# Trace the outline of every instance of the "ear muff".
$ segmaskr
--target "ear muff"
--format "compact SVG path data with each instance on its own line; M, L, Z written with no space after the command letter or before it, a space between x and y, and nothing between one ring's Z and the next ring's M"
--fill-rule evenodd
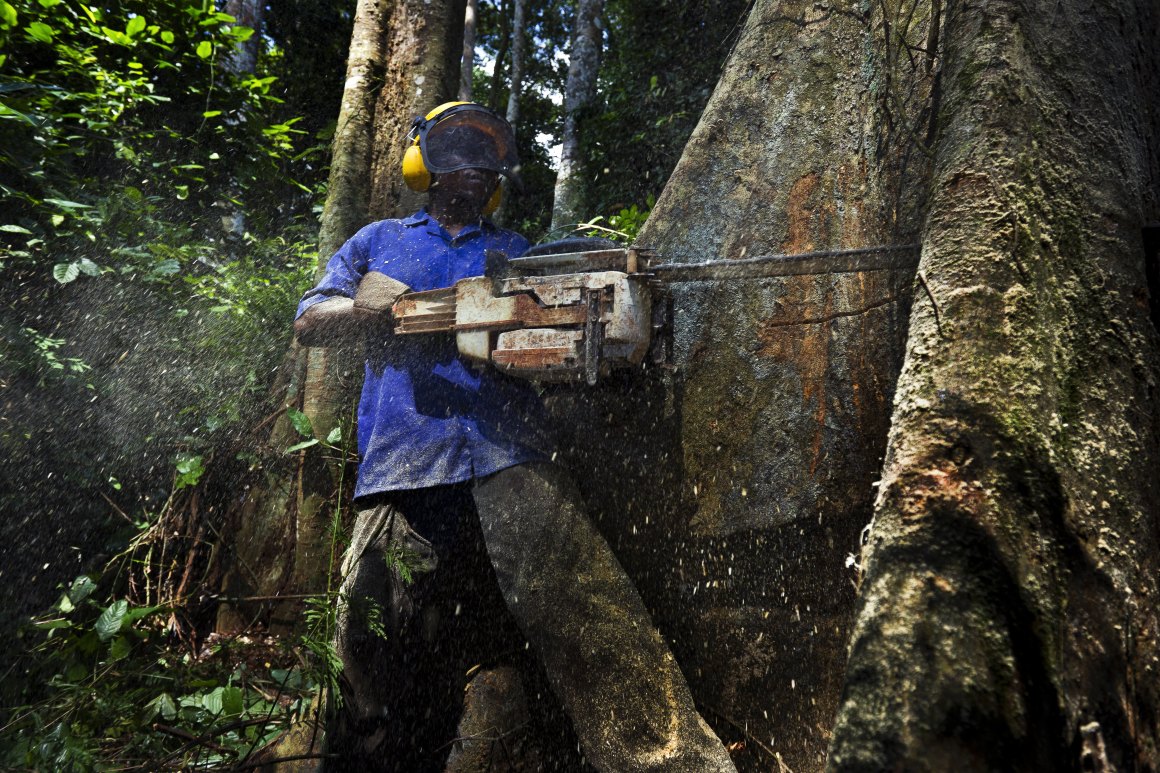
M417 135L414 141L405 152L402 163L402 172L406 185L412 190L418 192L424 192L429 189L431 182L431 176L424 163Z
M496 189L483 208L482 213L487 216L492 215L499 207L502 201L503 195L503 185L497 181Z
M444 112L461 105L467 105L473 103L462 101L454 101L441 104L430 111L424 117L416 117L408 134L411 144L405 152L402 163L402 171L405 183L412 190L418 192L425 192L429 189L431 182L431 175L424 162L420 145L420 133L423 128Z

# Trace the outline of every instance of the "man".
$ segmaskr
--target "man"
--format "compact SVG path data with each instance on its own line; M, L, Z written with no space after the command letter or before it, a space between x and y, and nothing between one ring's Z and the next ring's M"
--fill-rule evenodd
M344 701L338 751L354 770L441 771L454 730L452 713L439 708L461 702L466 648L508 642L512 617L536 654L570 717L589 762L604 771L733 771L728 755L694 708L686 684L630 581L587 517L574 483L553 463L546 416L532 387L492 369L476 371L460 359L451 336L392 336L388 311L401 293L450 286L460 279L483 274L489 250L516 256L526 249L527 241L483 217L498 205L500 175L519 185L514 136L507 122L479 105L448 102L415 122L402 169L409 186L429 193L428 206L407 219L379 221L361 230L330 259L325 275L300 303L294 330L306 345L324 345L359 330L370 338L358 423L360 463L355 495L359 512L345 562L337 646L343 663Z

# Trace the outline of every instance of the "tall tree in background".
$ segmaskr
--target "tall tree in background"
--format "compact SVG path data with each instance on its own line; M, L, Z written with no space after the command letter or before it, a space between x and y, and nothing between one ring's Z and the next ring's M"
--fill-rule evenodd
M475 48L478 17L478 0L467 0L465 13L463 43L458 100L463 101L473 101L473 94Z
M247 39L236 44L233 51L225 57L225 63L234 73L253 73L256 67L261 42L266 4L265 0L227 0L224 9L227 14L234 17L237 23L254 31Z
M577 222L585 215L586 165L582 154L579 124L585 112L593 103L596 95L597 79L603 45L602 17L604 0L577 0L573 26L567 84L564 93L564 120L561 141L561 155L558 164L551 227L555 229L568 224Z

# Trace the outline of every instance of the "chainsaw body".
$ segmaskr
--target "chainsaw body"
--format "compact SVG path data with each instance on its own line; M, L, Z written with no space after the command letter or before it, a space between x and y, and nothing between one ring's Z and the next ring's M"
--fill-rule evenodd
M395 332L400 335L443 332L454 333L461 356L481 364L489 363L513 375L539 381L562 382L584 380L591 385L613 368L640 364L648 352L653 332L652 296L648 275L640 272L647 255L636 249L605 249L509 259L493 275L465 278L452 287L406 294L394 304Z

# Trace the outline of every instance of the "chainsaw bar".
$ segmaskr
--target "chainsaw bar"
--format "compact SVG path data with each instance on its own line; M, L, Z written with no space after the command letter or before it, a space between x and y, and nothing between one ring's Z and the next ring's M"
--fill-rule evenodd
M666 263L651 265L657 254L650 249L635 247L529 256L511 259L508 266L518 272L548 275L597 270L618 270L633 276L645 276L656 282L671 283L844 273L912 268L918 265L920 245L910 244L815 251L802 253L756 256L751 258L719 259L696 263Z
M757 256L750 258L712 260L699 263L668 263L649 267L642 272L653 275L653 279L668 283L810 275L833 273L849 273L910 268L917 266L919 260L920 244L815 251L803 253Z

